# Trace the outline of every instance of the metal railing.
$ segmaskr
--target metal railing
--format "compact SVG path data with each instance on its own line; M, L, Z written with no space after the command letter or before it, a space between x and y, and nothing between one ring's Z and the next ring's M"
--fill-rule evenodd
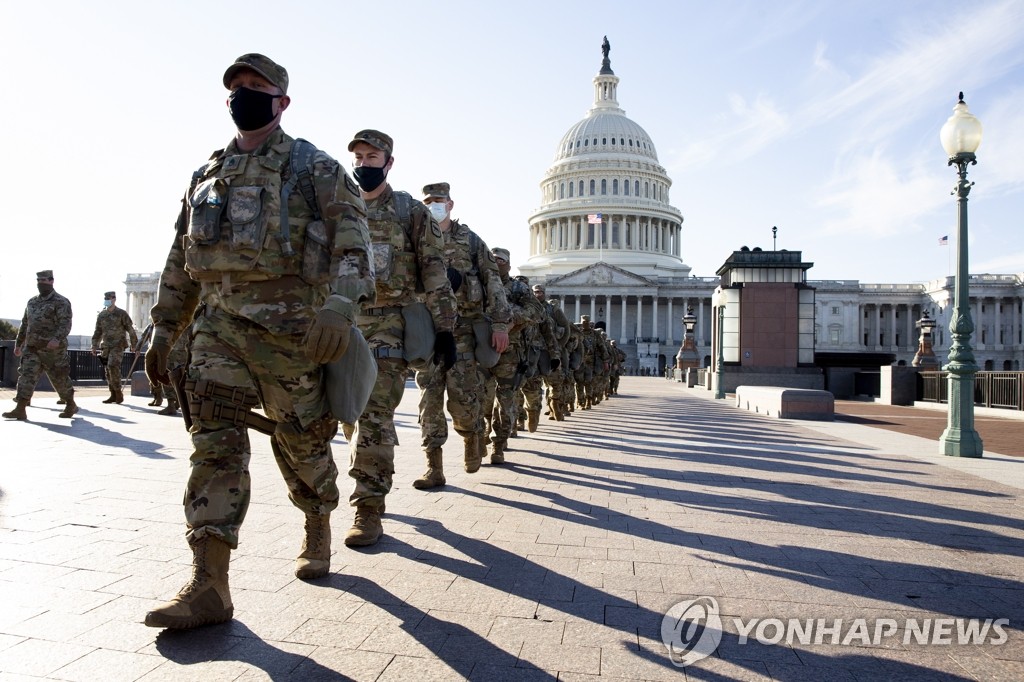
M1024 410L1024 372L986 372L982 371L975 374L974 403L979 406L1008 409ZM948 373L944 371L919 372L922 379L922 391L921 400L927 402L948 403Z

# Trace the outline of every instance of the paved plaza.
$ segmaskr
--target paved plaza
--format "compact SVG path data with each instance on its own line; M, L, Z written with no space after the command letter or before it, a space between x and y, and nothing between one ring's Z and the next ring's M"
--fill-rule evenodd
M189 632L162 632L142 625L144 612L174 594L191 573L181 503L191 447L179 419L157 415L142 397L129 397L124 405L104 405L100 394L80 392L82 410L73 421L59 419L53 393L36 393L27 422L0 422L0 680L494 680L580 680L624 678L646 680L1023 680L1024 671L1024 458L990 453L981 461L940 457L934 440L869 425L870 419L821 423L769 419L663 379L623 377L620 396L511 440L506 465L465 474L458 437L446 447L446 488L419 492L410 484L425 468L415 419L418 393L412 383L400 408L396 483L387 503L384 538L377 546L353 551L339 542L352 519L348 506L333 514L335 548L329 577L302 583L291 574L302 536L302 514L291 506L265 436L253 432L252 504L230 567L235 620ZM721 634L712 654L685 667L674 666L662 637L663 617L674 604L689 601L715 605L721 626L688 635ZM1007 420L998 427L1023 436L1024 421ZM334 454L347 467L347 446L339 433ZM973 643L962 629L978 626L988 633ZM811 622L813 638L790 627ZM343 498L352 486L342 477Z

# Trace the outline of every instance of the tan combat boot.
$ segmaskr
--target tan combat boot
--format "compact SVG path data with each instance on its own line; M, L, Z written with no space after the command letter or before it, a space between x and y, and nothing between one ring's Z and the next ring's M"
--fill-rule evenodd
M504 464L505 461L504 456L507 440L495 438L492 445L492 450L490 458L490 463L493 465L497 465Z
M355 433L355 425L347 423L342 423L341 425L343 434L344 434L346 441L351 442Z
M114 389L115 397L114 401L117 405L123 403L124 399L123 391L122 387L119 386Z
M481 443L486 450L486 444L483 438L480 434L474 434L464 438L464 468L467 473L476 473L480 468L482 460Z
M382 509L359 504L356 508L354 523L347 533L343 543L347 546L368 546L376 544L383 533L381 518Z
M433 448L427 451L427 470L421 477L413 481L412 486L417 489L427 489L444 486L446 481L443 471L442 448Z
M29 402L28 400L16 400L16 407L11 411L2 413L2 417L8 419L27 420L27 415L25 409Z
M155 397L146 405L157 407L161 406L163 402L163 397Z
M152 627L183 629L224 622L233 618L233 607L228 584L228 573L230 550L227 544L217 538L208 536L190 542L193 553L193 572L190 580L173 599L146 614L145 625Z
M106 399L101 402L104 404L111 404L117 402L117 395L116 391L113 387L109 387L110 396Z
M80 409L75 402L73 397L67 399L64 409L57 417L61 418L71 419Z
M539 410L528 411L528 417L527 428L530 433L532 433L536 431L538 427L539 417Z
M305 514L305 535L302 546L302 552L297 556L294 574L301 579L312 579L325 576L330 570L331 544L330 514Z

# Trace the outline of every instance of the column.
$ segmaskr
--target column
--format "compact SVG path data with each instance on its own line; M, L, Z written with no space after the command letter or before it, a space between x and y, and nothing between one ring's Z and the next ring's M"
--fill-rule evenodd
M706 345L704 335L704 300L698 296L697 303L697 323L695 328L695 332L698 346L702 346Z
M658 311L659 297L656 293L653 297L652 331L652 338L659 338L658 325Z
M578 323L580 319L581 315L580 310L580 298L577 294L574 298L575 298L575 309L574 318L569 321L573 322Z
M643 297L642 293L637 295L637 317L636 336L639 338L643 338L644 336L642 324L642 305Z
M673 300L671 296L667 298L667 332L666 336L667 340L667 345L672 346L674 343L674 335L675 321L673 315ZM686 307L684 301L684 311ZM683 333L685 334L685 329Z
M993 342L998 350L1003 348L1001 334L1001 299L996 297L993 304L994 322L994 335Z
M619 340L620 345L628 343L627 328L627 296L626 292L621 292L621 324Z
M983 328L981 307L983 299L980 297L973 299L973 312L972 314L976 332L973 336L973 340L977 342L975 349L980 350L986 347L987 344L982 340L982 332Z
M874 337L872 340L872 346L881 349L881 340L882 329L881 325L882 321L882 304L876 304L875 317L875 330Z
M896 331L897 327L896 322L896 316L898 305L893 303L890 307L891 318L890 321L890 330L889 345L892 350L898 350L896 339Z
M597 321L596 312L596 295L592 293L590 296L590 313L589 313L592 324Z

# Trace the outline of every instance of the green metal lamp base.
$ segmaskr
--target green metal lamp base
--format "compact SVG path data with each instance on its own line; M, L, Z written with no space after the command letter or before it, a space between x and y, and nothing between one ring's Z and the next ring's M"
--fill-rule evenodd
M983 454L983 443L978 431L947 427L940 437L939 441L940 447L940 453L947 456L973 458L981 458Z

